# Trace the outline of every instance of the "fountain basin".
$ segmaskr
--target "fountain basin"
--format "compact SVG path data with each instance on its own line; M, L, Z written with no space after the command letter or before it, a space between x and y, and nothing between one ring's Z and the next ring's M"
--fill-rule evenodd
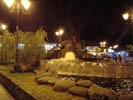
M40 65L42 69L47 70L55 71L59 74L66 75L70 75L87 76L102 77L109 78L133 78L133 63L123 63L119 64L121 63L107 62L90 62L77 59L76 60L72 60L56 59L53 59L49 60L42 60L40 61Z

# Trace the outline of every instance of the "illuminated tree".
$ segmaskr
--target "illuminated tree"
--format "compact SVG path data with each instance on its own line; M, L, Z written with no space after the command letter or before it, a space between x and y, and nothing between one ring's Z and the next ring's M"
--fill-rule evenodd
M0 51L0 63L2 64L6 64L10 63L14 61L15 53L15 38L12 33L9 33L8 30L5 30L1 36L0 37L0 44L1 42Z
M24 44L20 50L19 49L19 53L20 57L19 62L25 64L25 65L29 64L31 66L36 66L36 64L38 64L40 60L40 59L44 58L46 54L45 50L44 45L46 42L44 41L46 37L47 39L47 33L42 29L44 28L42 28L38 29L35 33L33 32L20 32L20 36L19 34L20 39L20 43L23 44Z
M16 70L14 66L14 71L21 71L22 69L22 65L30 65L33 69L35 65L36 67L38 63L39 64L40 59L44 58L46 55L44 44L47 42L45 41L47 38L47 34L43 28L42 27L35 32L23 32L20 30L18 30L18 32L11 33L7 30L3 31L3 33L4 34L0 35L0 64L8 64L12 62L12 64L15 60L16 48L16 42L15 37L16 39L16 34L18 34L19 52L18 57L19 65L17 69Z

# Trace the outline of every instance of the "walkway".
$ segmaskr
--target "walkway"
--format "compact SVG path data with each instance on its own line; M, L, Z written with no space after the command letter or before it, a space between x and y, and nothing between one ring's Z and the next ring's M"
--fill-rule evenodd
M15 100L13 98L1 84L0 85L0 100Z

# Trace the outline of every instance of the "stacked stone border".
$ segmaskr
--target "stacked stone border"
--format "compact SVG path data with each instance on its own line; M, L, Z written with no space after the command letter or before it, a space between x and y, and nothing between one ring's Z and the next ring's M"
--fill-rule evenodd
M7 73L6 73L2 71L0 71L0 82L8 91L14 98L16 100L36 100L36 99L26 92L16 84L14 84L16 83L12 81L10 77L8 77Z

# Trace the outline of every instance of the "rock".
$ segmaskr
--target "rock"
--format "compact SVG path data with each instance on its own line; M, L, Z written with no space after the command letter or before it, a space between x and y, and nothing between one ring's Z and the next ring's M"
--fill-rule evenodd
M93 100L118 100L118 94L113 90L104 88L96 85L92 85L88 90L88 94L90 99Z
M93 84L92 83L90 80L79 80L77 83L78 86L89 87Z
M48 81L48 84L54 85L56 82L57 81L59 80L55 77L51 77Z
M47 76L45 77L41 77L37 79L36 80L37 83L40 84L49 84L54 85L58 79L57 77L53 77Z
M59 44L61 45L59 45L55 48L52 49L48 51L48 56L47 54L48 58L60 58L65 56L66 52L74 52L75 53L77 57L82 57L83 53L82 51L82 47L80 43L77 43L77 40L75 43L71 40L67 40L63 41Z
M69 80L58 80L58 82L57 80L53 89L56 91L61 92L62 92L66 90L71 87L76 85L76 82Z
M81 57L82 57L83 54L81 44L80 43L76 43L74 46L74 51L76 55L76 56Z
M73 94L80 96L88 97L88 88L76 86L74 86L70 88L69 87L68 91Z
M48 82L50 79L50 77L46 76L48 77L43 77L39 78L36 80L38 84L44 84L48 83Z
M50 58L48 59L53 58L57 58L59 50L58 51L58 47L56 47L52 48L52 49L48 51L47 56L47 58Z
M73 97L69 100L88 100L88 98L84 97L74 96L76 97Z
M42 77L48 77L46 76L51 77L57 77L57 75L55 74L50 73L52 72L46 72L38 74L37 74L35 78L35 80L36 80Z
M71 40L65 40L61 42L61 44L60 42L61 46L66 46L70 44L71 46L72 42Z
M71 45L69 46L64 47L66 48L62 48L59 54L59 58L62 57L64 57L67 52L73 51L73 46Z

